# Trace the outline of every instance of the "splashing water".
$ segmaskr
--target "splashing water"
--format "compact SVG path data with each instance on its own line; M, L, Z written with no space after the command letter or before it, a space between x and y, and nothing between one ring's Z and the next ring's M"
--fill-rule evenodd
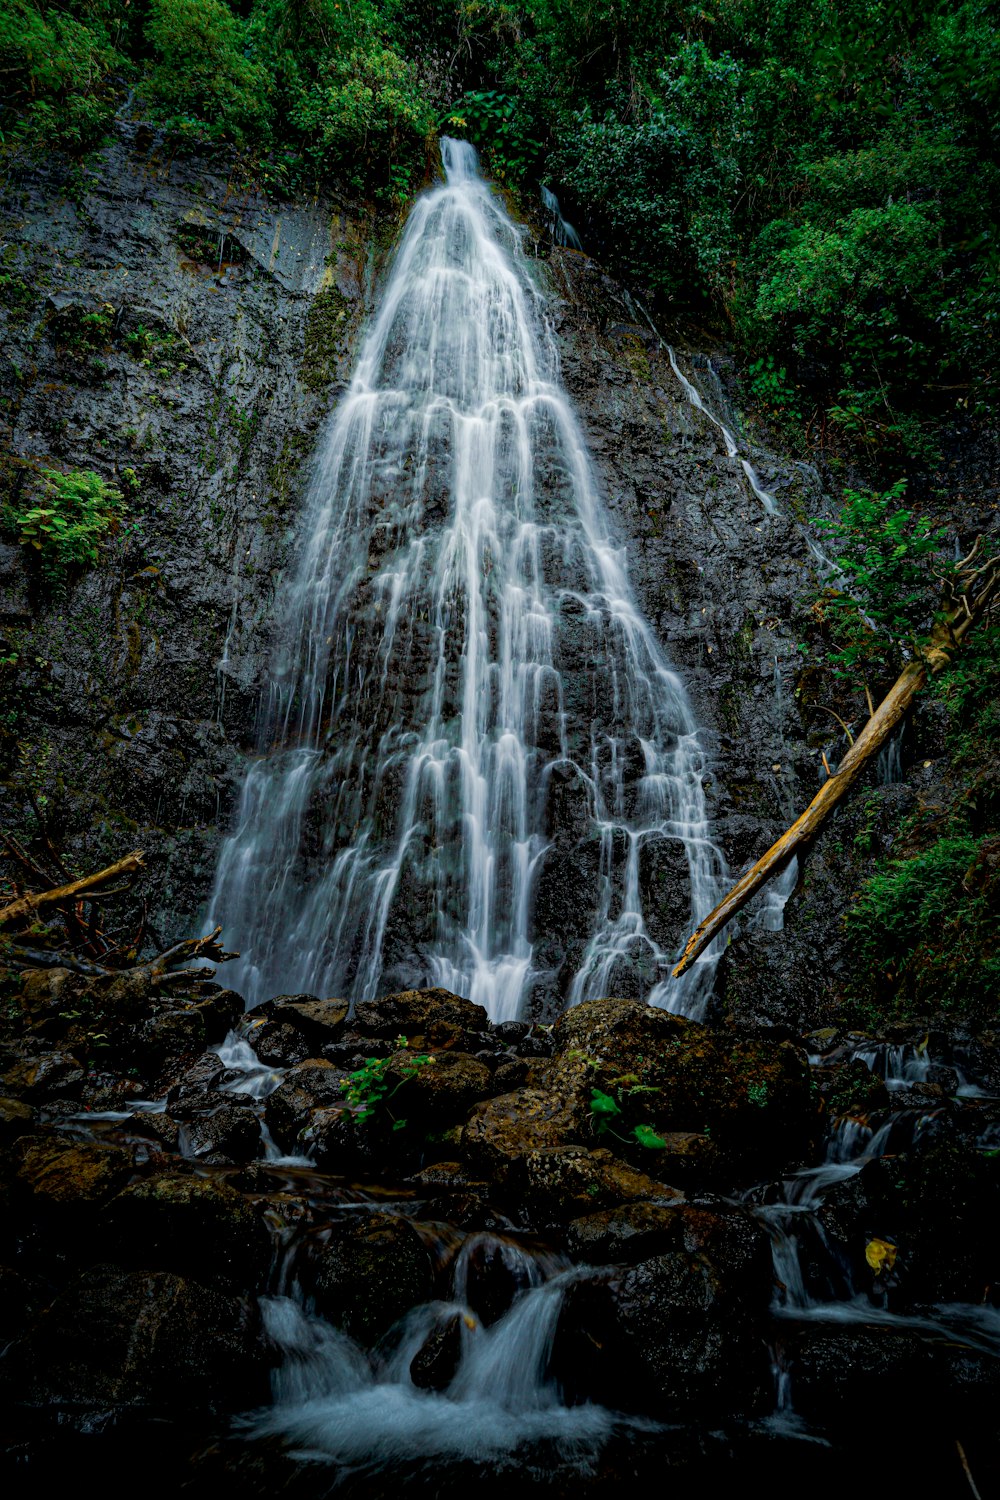
M708 912L723 889L725 863L710 838L702 787L705 759L687 697L631 596L621 551L612 540L580 429L561 386L542 298L532 286L516 229L479 175L472 146L442 141L446 181L416 202L350 388L335 413L315 470L300 568L290 587L261 741L243 787L236 829L223 845L211 904L246 955L227 977L253 1003L280 989L371 997L395 985L441 984L485 1005L493 1020L515 1018L544 985L559 1004L609 993L635 994L696 1016L709 991L717 948L678 982L668 975L687 928ZM574 913L584 913L574 947L560 944L561 922L535 916L540 883L551 892L571 884ZM642 891L664 864L685 898L670 927ZM567 861L567 823L574 829L573 857Z
M265 1330L281 1358L273 1378L274 1404L239 1424L249 1438L280 1437L296 1454L316 1460L360 1465L411 1462L437 1457L484 1461L501 1459L532 1443L553 1443L561 1455L586 1467L618 1425L649 1430L653 1424L623 1417L593 1404L566 1406L549 1372L549 1360L567 1284L586 1272L569 1269L524 1291L496 1324L486 1329L461 1301L424 1303L410 1311L389 1337L389 1350L373 1363L345 1334L325 1323L291 1297L268 1297L261 1302ZM462 1346L453 1377L440 1393L419 1388L411 1378L411 1363L429 1337L459 1320Z

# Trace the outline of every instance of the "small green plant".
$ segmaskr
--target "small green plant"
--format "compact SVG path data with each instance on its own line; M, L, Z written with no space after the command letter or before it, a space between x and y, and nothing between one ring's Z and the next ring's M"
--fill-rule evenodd
M812 605L813 616L822 624L831 643L827 659L837 676L855 680L869 668L881 673L898 670L906 652L918 650L918 637L928 631L934 615L938 585L950 566L941 556L947 530L901 506L907 483L902 479L882 494L846 489L840 516L834 520L815 518L814 524L831 538L837 548L836 561L851 591L828 587Z
M396 1056L381 1059L368 1057L362 1067L350 1074L341 1086L346 1096L346 1101L360 1122L367 1121L397 1093L410 1078L435 1061L433 1054L412 1054L402 1061ZM396 1039L397 1048L404 1051L409 1043L404 1035ZM392 1130L403 1129L408 1121L401 1118L394 1120ZM398 1081L393 1082L392 1073L399 1074Z
M81 470L64 473L46 468L41 472L43 491L36 503L23 510L5 507L3 520L6 527L16 532L22 544L32 547L39 555L42 573L49 582L61 582L74 568L97 564L101 541L118 527L125 506L121 493L92 471Z
M594 1087L591 1094L590 1108L595 1130L598 1135L609 1134L628 1144L631 1140L648 1149L665 1149L667 1142L647 1123L642 1123L632 1126L629 1137L621 1135L613 1126L622 1116L623 1112L619 1103L612 1095ZM641 1092L656 1092L649 1088L642 1088Z
M996 918L1000 881L1000 841L995 836L978 838L957 831L940 838L912 856L895 860L864 883L844 921L863 987L858 997L863 1004L866 996L883 1013L887 1005L902 1013L929 1001L948 1008L971 1011L979 1007L992 1014L1000 991L1000 932Z

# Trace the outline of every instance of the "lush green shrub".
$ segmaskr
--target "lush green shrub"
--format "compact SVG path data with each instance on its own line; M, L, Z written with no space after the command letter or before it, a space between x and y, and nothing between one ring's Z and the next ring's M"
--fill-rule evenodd
M116 529L124 509L122 494L93 472L84 470L65 473L45 468L42 472L43 492L36 502L25 508L6 507L3 520L6 529L13 531L22 543L38 552L42 574L51 582L60 582L75 568L97 564L101 541Z
M840 516L834 521L818 518L813 522L827 533L834 544L834 557L846 586L829 586L812 607L833 642L828 660L839 675L855 679L871 668L878 672L897 671L905 655L915 652L930 629L940 593L940 578L952 565L941 556L947 530L899 505L907 485L901 480L884 493L846 490Z
M268 76L263 66L245 56L246 27L221 0L151 0L145 36L153 49L154 59L146 87L149 96L177 127L190 128L198 133L235 139L266 138L269 128Z
M26 0L7 0L0 8L0 74L4 83L0 120L4 132L27 144L75 151L96 145L108 132L115 108L114 73L126 64L113 45L99 13L87 16L88 25L63 9L42 9Z
M731 202L738 183L745 125L741 69L729 55L714 59L700 41L682 44L654 74L639 100L616 89L613 105L597 120L588 106L576 114L555 159L558 175L588 212L612 258L626 261L632 273L653 290L671 294L708 292L723 294L731 287L734 245Z
M357 190L405 191L434 121L431 112L420 95L415 74L410 66L391 49L377 47L334 57L322 64L314 81L304 88L292 108L289 118L303 141L303 155L312 163L316 178L331 176Z
M969 1011L994 1010L1000 999L1000 840L959 835L942 837L918 854L891 862L887 870L873 875L863 886L845 921L862 985L856 986L862 998L866 992L877 1006L892 1004L903 1010L932 1004Z

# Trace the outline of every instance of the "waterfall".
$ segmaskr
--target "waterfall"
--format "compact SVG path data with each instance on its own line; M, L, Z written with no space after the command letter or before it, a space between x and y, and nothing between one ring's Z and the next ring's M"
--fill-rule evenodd
M569 1270L519 1295L497 1324L487 1329L461 1301L425 1303L413 1309L390 1334L373 1361L343 1333L308 1311L297 1298L278 1296L261 1299L264 1328L279 1358L273 1380L274 1404L239 1423L248 1438L280 1437L291 1450L317 1461L364 1466L435 1458L496 1461L531 1444L548 1443L562 1456L586 1468L616 1427L649 1430L652 1424L619 1415L594 1404L566 1406L547 1368L566 1286L584 1272ZM458 1321L462 1341L453 1376L439 1393L414 1384L410 1367L428 1339Z
M481 176L470 144L442 141L445 181L418 200L408 221L377 316L317 456L297 571L289 583L257 754L244 781L234 830L221 847L211 916L245 956L226 973L252 1004L279 990L371 997L392 987L437 983L483 1004L495 1021L517 1017L540 994L559 1005L609 993L645 995L654 1003L698 1015L710 988L715 951L677 982L669 974L688 928L710 910L723 888L725 863L710 838L702 787L705 758L688 699L631 595L622 548L613 540L577 420L563 391L543 297L534 287L517 230ZM572 942L535 910L543 881L581 926Z

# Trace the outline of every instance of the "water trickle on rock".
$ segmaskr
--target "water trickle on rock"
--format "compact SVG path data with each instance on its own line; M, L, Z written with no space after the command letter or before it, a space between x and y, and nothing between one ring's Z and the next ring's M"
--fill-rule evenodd
M533 997L550 1006L609 993L633 994L696 1016L707 996L716 954L712 951L679 982L668 975L685 933L720 896L726 867L710 836L702 787L705 757L686 694L633 600L620 547L613 541L577 421L562 388L543 300L532 284L518 232L484 182L471 145L444 140L446 182L421 198L411 214L382 303L316 464L298 573L291 582L259 748L243 786L237 824L221 852L212 905L246 955L229 979L253 1004L278 989L372 997L393 985L440 984L484 1005L494 1021L517 1017ZM535 913L541 881L551 890L570 884L580 929L570 943ZM651 880L661 884L655 904L643 895Z

